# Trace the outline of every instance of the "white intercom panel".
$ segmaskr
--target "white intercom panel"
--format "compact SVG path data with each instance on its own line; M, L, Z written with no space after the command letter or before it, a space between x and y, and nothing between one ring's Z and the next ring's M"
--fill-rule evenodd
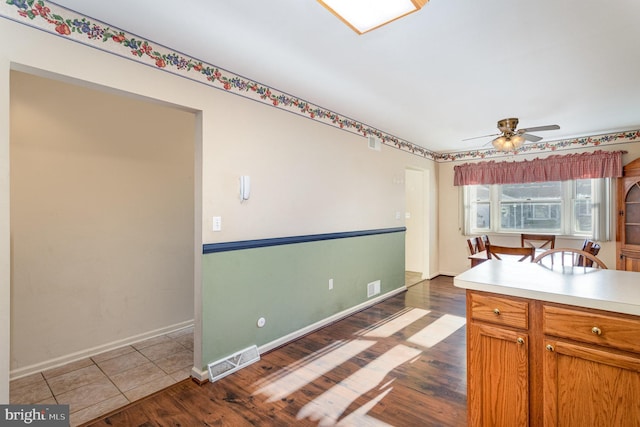
M250 196L250 176L241 176L240 179L240 200L243 201L248 200Z

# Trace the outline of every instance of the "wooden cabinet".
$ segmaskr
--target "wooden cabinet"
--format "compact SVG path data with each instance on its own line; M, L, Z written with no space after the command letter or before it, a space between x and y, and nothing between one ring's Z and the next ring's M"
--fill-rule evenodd
M528 334L514 331L494 326L472 324L469 328L469 364L468 369L474 373L474 378L470 381L468 391L469 425L478 426L527 426L529 422Z
M468 349L468 425L473 426L640 426L640 317L540 301L467 290Z
M617 239L616 245L617 251L617 270L640 271L640 157L624 167L623 177L618 180L617 202L618 206L618 216Z
M550 350L544 360L545 381L544 394L544 426L640 426L640 357L631 357L604 350L599 350L589 345L573 344L566 341L550 339L545 341Z
M477 293L469 293L467 300L467 312L469 317L467 354L468 358L468 403L469 425L476 426L529 426L529 337L527 332L528 324L528 302L517 299Z
M543 360L544 426L640 426L640 344L638 340L640 324L637 319L604 314L598 314L582 309L570 309L553 306L543 306L545 356Z

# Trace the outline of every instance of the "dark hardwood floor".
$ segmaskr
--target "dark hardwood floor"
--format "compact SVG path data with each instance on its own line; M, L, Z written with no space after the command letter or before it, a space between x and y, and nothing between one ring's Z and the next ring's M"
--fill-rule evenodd
M464 291L454 287L452 277L441 277L411 286L407 291L304 337L288 345L261 356L261 360L216 382L200 386L188 379L89 424L93 426L260 426L466 426L466 391L465 314Z

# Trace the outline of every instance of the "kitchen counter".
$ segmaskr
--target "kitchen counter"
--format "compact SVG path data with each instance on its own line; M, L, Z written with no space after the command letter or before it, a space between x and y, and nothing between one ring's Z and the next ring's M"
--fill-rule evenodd
M494 260L489 260L454 277L454 286L461 288L557 303L635 315L640 315L640 273L607 269L595 269L580 267L557 267L556 271L537 264L526 262L513 262Z

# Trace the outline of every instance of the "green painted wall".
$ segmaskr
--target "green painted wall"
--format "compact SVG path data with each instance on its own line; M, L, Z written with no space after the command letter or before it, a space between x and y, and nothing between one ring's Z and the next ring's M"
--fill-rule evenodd
M202 269L203 283L202 313L203 329L202 343L204 370L207 364L254 344L261 346L362 303L367 300L367 284L381 279L381 295L404 286L405 232L383 234L215 253L203 255ZM258 329L256 322L259 317L266 318L266 326ZM329 290L329 281L332 277L334 282L333 290Z

